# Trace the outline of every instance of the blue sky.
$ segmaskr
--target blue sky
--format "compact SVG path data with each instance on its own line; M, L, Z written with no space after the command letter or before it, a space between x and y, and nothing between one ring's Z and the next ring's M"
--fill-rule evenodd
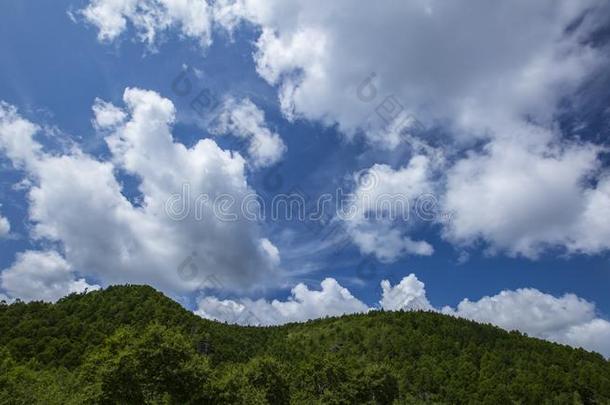
M243 181L268 204L277 193L298 191L310 201L338 189L358 193L357 172L372 169L391 191L419 189L438 197L438 210L452 213L448 221L419 221L413 216L405 223L348 222L340 225L338 244L328 247L320 234L301 222L267 219L238 230L193 240L198 257L234 245L256 250L246 235L269 241L279 252L279 263L264 271L253 267L272 259L240 251L224 252L222 260L198 263L198 268L236 258L248 273L244 283L227 281L223 289L171 280L162 272L175 272L182 261L156 258L154 249L145 251L147 260L164 264L149 280L146 271L104 274L104 257L117 254L102 243L80 246L61 236L64 214L55 212L46 198L33 203L32 188L46 189L42 173L14 162L6 148L0 159L0 213L10 224L10 232L0 240L0 266L7 275L0 291L9 299L57 299L39 290L54 282L49 291L68 293L85 284L92 288L119 282L149 282L204 316L223 318L211 300L201 303L201 297L217 297L263 317L258 311L272 299L306 301L325 278L335 279L336 297L311 312L315 315L358 310L342 301L341 287L366 306L378 307L382 295L381 280L405 287L406 301L436 309L521 288L536 289L560 308L567 292L593 304L595 320L610 316L610 277L607 206L602 187L607 178L605 147L609 125L608 69L606 40L608 9L593 0L582 7L519 4L505 19L539 23L541 27L512 37L501 25L488 39L480 36L502 11L472 3L472 32L436 43L440 35L454 35L426 28L425 18L446 19L448 32L467 17L432 1L424 11L413 3L403 9L392 3L381 3L368 21L365 12L341 10L343 18L323 20L332 10L311 14L319 5L286 4L264 14L257 6L234 1L237 26L226 22L211 10L212 28L192 34L186 24L204 24L172 10L172 1L147 2L168 15L168 26L153 20L154 41L147 43L137 36L151 27L137 26L139 9L119 11L127 25L109 37L99 37L112 16L104 1L59 1L54 2L8 1L0 3L0 99L16 109L17 117L42 127L35 137L49 156L74 156L73 145L96 162L110 162L120 158L107 142L110 132L121 130L115 122L105 129L93 123L96 99L113 104L137 120L124 99L125 88L145 89L174 104L176 118L170 126L174 141L191 148L206 137L225 150L233 149L240 130L230 124L225 137L190 105L202 89L210 90L216 100L237 100L232 113L248 99L265 118L259 129L266 134L277 134L285 149L270 163L257 168L244 151ZM426 128L414 136L443 156L440 164L428 152L394 140L375 124L375 108L388 95L394 95ZM143 203L143 169L132 169L127 157L124 164L114 163L113 172L124 196L137 210ZM376 73L376 99L370 103L359 100L355 91L371 71ZM40 279L25 265L45 267L51 275L57 265L75 277L64 286L52 276ZM424 240L434 251L424 255L402 247L388 254L378 244L404 243ZM422 37L404 42L392 39L409 34L392 15L403 13L413 27L421 29ZM419 174L408 164L421 155L429 171L416 187L405 183ZM186 95L177 94L171 85L186 67L192 88ZM581 234L591 219L571 212L597 209L596 227L584 243ZM84 217L95 214L77 191L69 197ZM101 226L96 241L116 237L118 230ZM524 327L546 338L574 343L550 332ZM300 282L308 286L302 299L290 290ZM357 24L370 23L371 34L363 40ZM29 258L24 252L52 252L58 256ZM208 225L194 222L188 232L199 235ZM138 95L133 103L160 102L155 97ZM174 249L178 260L192 250L181 245ZM459 47L479 49L478 61ZM399 283L411 273L419 283ZM175 176L170 192L179 190L181 183ZM565 28L577 21L574 35ZM280 175L279 188L268 184ZM34 235L41 224L48 234ZM478 311L473 319L489 320ZM96 262L97 269L79 267ZM425 284L425 294L413 292ZM399 240L387 238L395 230ZM212 44L201 45L208 35ZM258 136L245 130L242 136Z

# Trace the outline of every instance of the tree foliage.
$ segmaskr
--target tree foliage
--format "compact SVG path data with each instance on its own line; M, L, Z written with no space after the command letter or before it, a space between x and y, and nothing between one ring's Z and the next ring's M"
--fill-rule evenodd
M71 295L54 304L38 302L0 305L0 404L411 404L423 403L490 404L610 404L610 363L600 355L528 337L491 326L429 312L373 312L274 327L242 327L201 319L148 286L116 286L100 291Z

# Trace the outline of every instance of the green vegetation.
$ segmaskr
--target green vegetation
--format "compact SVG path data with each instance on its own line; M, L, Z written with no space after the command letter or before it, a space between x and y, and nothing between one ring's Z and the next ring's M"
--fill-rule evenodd
M201 319L152 288L144 286L115 286L102 291L71 295L54 304L37 302L0 305L0 404L415 404L422 403L481 404L610 404L610 363L600 355L527 337L517 332L507 332L495 327L428 312L375 312L266 328L235 326Z

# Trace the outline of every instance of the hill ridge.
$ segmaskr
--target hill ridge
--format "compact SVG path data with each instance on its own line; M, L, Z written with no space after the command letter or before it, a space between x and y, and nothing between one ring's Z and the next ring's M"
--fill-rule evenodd
M0 403L68 403L71 398L88 398L85 402L102 403L109 398L121 398L126 392L114 392L121 383L109 377L117 373L118 359L130 358L135 368L125 370L135 403L237 403L248 399L256 403L378 403L430 401L458 403L478 402L482 403L501 402L543 403L548 400L575 403L610 403L610 363L598 354L526 336L516 331L508 332L497 327L433 312L404 312L374 311L270 327L240 326L202 319L162 293L147 285L117 285L84 294L72 294L53 304L36 302L0 305L0 372L10 377L0 377ZM152 359L161 355L173 365L167 376L155 374ZM193 397L180 396L184 381L194 384ZM42 397L15 402L23 390ZM43 382L57 390L41 389ZM177 369L182 377L177 380L173 374ZM283 387L279 394L273 387ZM55 402L49 391L59 399Z

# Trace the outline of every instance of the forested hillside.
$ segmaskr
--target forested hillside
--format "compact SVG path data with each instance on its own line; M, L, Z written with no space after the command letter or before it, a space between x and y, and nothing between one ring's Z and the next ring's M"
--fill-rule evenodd
M70 404L83 403L106 404L288 404L411 404L415 403L566 404L610 404L610 363L600 355L535 339L487 325L428 312L374 312L275 327L239 327L202 319L148 286L115 286L105 290L68 296L55 304L37 302L0 305L0 404Z

